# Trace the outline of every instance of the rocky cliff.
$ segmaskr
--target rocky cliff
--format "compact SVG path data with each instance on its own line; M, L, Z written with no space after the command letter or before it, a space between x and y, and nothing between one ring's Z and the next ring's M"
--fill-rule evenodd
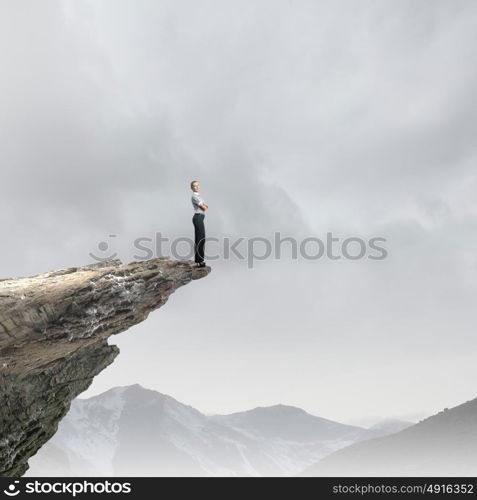
M88 388L94 377L112 362L119 352L117 346L108 344L107 338L144 320L152 310L161 307L178 287L205 276L210 272L210 267L196 268L192 261L176 261L160 258L123 264L118 259L95 264L52 271L28 277L0 279L0 476L21 476L28 468L28 460L56 431L59 422L69 410L71 400Z

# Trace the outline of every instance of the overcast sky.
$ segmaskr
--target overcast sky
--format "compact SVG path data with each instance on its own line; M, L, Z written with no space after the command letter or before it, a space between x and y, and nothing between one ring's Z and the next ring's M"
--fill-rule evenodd
M205 219L207 236L236 238L269 237L276 231L297 239L335 237L385 238L386 260L352 260L269 258L251 267L239 259L211 261L212 274L173 293L165 307L152 313L145 322L113 338L122 351L115 363L98 376L84 397L118 386L136 383L168 394L207 413L223 413L280 403L300 406L311 413L344 422L364 422L364 417L425 415L477 397L477 338L475 334L477 287L477 124L477 3L472 0L329 0L202 0L0 1L0 122L2 255L0 276L15 277L94 262L89 253L102 256L115 251L124 262L133 261L135 237L193 237L189 181L198 179L209 208ZM109 243L107 252L97 250L101 240Z

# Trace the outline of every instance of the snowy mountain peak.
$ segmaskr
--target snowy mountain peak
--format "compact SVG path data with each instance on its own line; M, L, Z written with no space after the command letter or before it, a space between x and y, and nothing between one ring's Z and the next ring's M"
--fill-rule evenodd
M227 415L206 416L194 408L181 403L170 396L135 384L130 386L117 387L89 399L78 399L73 402L72 410L60 424L57 434L30 462L30 475L56 475L64 468L64 475L129 475L152 476L171 475L274 476L293 475L333 451L356 441L365 429L345 425L308 414L300 408L279 404L268 407L258 407L248 411ZM52 461L61 455L53 467Z

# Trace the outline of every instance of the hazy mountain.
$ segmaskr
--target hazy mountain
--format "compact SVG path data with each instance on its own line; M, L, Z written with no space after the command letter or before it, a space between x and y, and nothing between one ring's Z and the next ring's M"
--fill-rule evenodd
M281 439L298 442L305 442L336 439L341 439L345 436L353 440L364 433L362 428L353 426L345 426L339 423L312 415L301 409L295 407L282 405L277 405L269 407L258 407L248 411L225 415L218 415L210 418L214 421L240 430L251 436L263 439Z
M367 440L384 436L387 436L398 432L415 424L414 422L400 420L398 419L383 419L367 429L358 440L359 441Z
M293 475L327 455L360 439L367 431L359 427L342 424L311 415L299 408L279 405L226 415L206 416L195 409L158 392L135 385L115 388L87 400L74 399L69 413L61 422L55 436L29 461L30 467L27 476L69 475L74 476L129 476L202 475L225 476L248 475Z
M447 409L395 434L354 444L327 456L311 467L304 470L301 475L312 476L477 476L477 398L451 409Z

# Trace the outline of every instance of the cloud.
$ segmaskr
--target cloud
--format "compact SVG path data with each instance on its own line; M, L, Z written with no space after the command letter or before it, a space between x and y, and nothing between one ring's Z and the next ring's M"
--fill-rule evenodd
M162 0L84 2L50 0L3 4L0 8L0 52L4 77L0 82L2 188L1 221L4 246L0 272L3 276L21 275L90 262L88 254L113 233L122 260L131 260L131 241L161 231L168 236L192 235L189 181L199 179L210 210L205 221L208 235L237 237L274 234L323 237L328 230L340 236L385 236L388 241L389 259L380 263L265 261L249 272L244 263L216 262L213 275L200 284L208 297L198 305L195 287L176 296L155 320L145 322L143 343L132 337L121 354L125 364L146 356L145 366L156 366L151 349L136 351L150 342L159 352L167 344L174 353L169 362L195 366L197 352L211 365L204 388L189 396L186 378L164 382L156 371L157 388L207 411L206 404L219 411L214 395L226 392L226 380L216 381L217 356L233 363L237 352L251 359L241 384L239 373L232 374L235 398L229 410L264 404L258 391L251 401L248 390L264 368L258 353L272 352L266 389L290 404L296 393L280 372L282 360L293 351L294 381L303 387L297 404L311 410L320 396L335 415L345 415L354 400L337 402L332 391L310 389L321 379L343 381L357 371L357 352L370 367L360 382L364 388L381 368L380 358L398 365L408 351L432 368L432 356L449 349L457 359L476 348L470 333L475 321L469 299L475 291L477 191L475 134L477 69L471 63L476 40L477 6L474 1L278 1L238 2ZM194 339L197 350L182 352L175 340L186 343L190 332L187 319L180 320L186 304L206 327ZM119 360L97 384L112 385L122 366ZM374 408L371 384L362 413L385 413L387 408ZM455 382L473 398L471 383L459 377ZM166 325L172 338L153 336ZM433 400L448 406L449 391ZM387 381L398 388L398 370ZM409 404L401 413L422 410ZM409 365L418 379L418 361ZM281 394L272 380L284 383ZM422 388L415 386L413 404Z

